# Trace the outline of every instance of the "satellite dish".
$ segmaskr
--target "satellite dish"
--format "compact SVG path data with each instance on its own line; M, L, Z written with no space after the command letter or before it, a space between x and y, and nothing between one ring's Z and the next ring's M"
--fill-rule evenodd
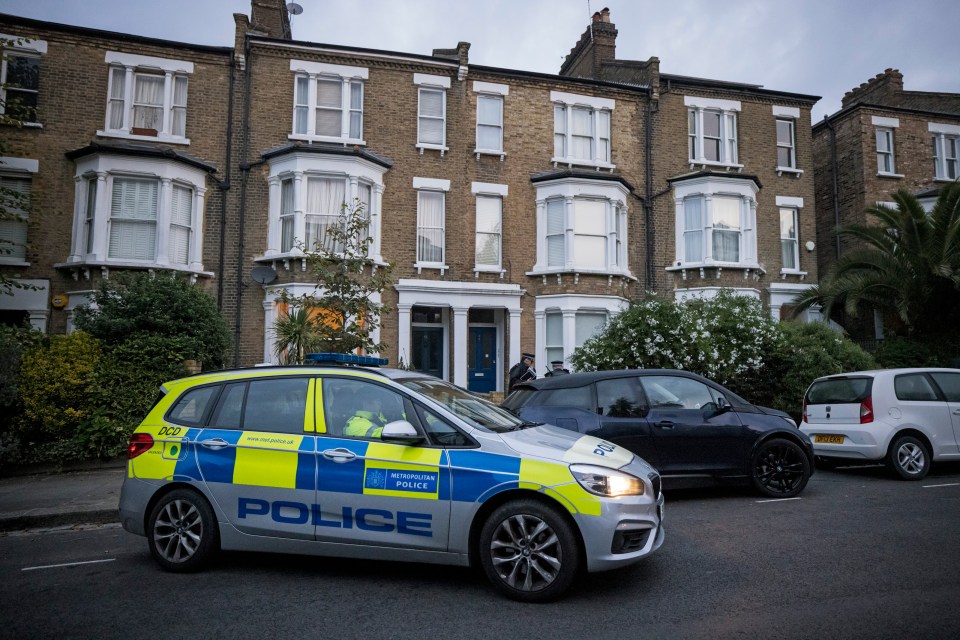
M268 266L257 266L251 272L251 278L256 282L262 285L267 285L277 279L277 273L273 268Z
M303 11L303 7L299 4L295 2L289 2L286 6L288 12L292 15L300 15Z

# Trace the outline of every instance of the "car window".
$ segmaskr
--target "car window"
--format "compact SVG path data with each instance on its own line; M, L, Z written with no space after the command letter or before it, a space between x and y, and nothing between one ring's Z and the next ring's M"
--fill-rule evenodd
M938 400L937 394L933 387L925 375L921 373L914 373L895 376L894 381L894 388L897 398L902 401L934 401Z
M514 411L518 409L522 406L536 393L534 389L530 388L525 388L521 389L517 389L510 393L504 401L501 406L507 410Z
M428 408L418 404L417 408L423 425L431 443L435 445L448 447L473 446L474 442L443 418Z
M869 377L852 377L850 378L834 378L816 381L811 386L807 393L807 402L814 405L829 404L860 403L869 396L871 392L873 379Z
M205 413L221 387L220 385L210 385L189 390L180 397L169 412L167 418L171 422L188 426L196 426L202 423Z
M701 382L688 378L677 376L645 376L640 379L644 390L648 397L651 408L699 409L710 403L714 402L714 398L709 387Z
M616 378L605 380L601 380L596 383L597 401L600 414L610 417L643 417L643 406L641 400L639 387L636 378Z
M400 384L409 389L437 401L458 417L473 426L496 432L510 431L519 428L523 423L519 418L508 411L447 382L434 378L416 377L395 380Z
M960 402L960 373L932 372L930 374L945 396L948 402Z
M243 405L247 384L244 382L228 384L225 386L209 424L213 428L226 428L239 429L242 425L242 419Z
M253 380L249 382L242 425L245 430L272 431L286 433L303 433L307 390L309 380L305 378L277 378Z
M587 386L559 389L546 390L538 392L540 406L557 406L576 407L591 411L595 410L591 387Z
M364 380L332 377L324 377L323 382L323 401L327 434L349 437L367 437L356 433L348 433L347 426L353 421L354 425L365 424L374 429L398 420L407 420L403 396L392 389Z

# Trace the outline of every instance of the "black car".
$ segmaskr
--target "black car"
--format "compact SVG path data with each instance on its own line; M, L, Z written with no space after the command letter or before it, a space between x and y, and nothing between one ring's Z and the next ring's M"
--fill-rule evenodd
M702 480L749 482L764 496L779 498L793 497L801 492L813 471L813 449L809 437L798 429L795 422L785 412L753 405L725 388L701 376L681 370L642 369L580 373L535 380L518 385L501 405L527 421L548 423L607 440L633 451L659 470L667 487L689 486Z

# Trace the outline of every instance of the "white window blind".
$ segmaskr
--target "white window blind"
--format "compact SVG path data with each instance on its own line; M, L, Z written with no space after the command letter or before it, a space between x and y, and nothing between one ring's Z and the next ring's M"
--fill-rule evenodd
M317 135L340 137L342 124L342 94L343 84L341 80L317 79L317 104L315 130Z
M307 134L307 124L309 109L309 78L305 76L299 76L296 79L295 98L294 132L298 134Z
M575 319L575 344L577 348L581 347L588 339L592 337L603 327L607 320L607 314L602 312L577 312Z
M168 245L168 258L171 264L187 265L190 261L190 241L193 218L193 193L192 189L179 185L174 185L172 192L170 235Z
M739 199L726 197L714 197L712 201L713 227L713 258L720 262L739 262L740 258L741 212L741 203Z
M684 199L684 261L689 262L703 262L703 199L699 197Z
M307 250L314 251L321 247L329 251L337 253L343 251L342 243L335 243L333 239L328 237L328 230L338 224L345 200L345 181L341 179L327 178L310 178L307 182L307 200L305 213L306 225L306 240Z
M445 91L425 88L419 88L419 143L441 145L445 144Z
M547 312L545 315L545 342L547 362L560 360L564 360L562 314L559 312Z
M159 181L124 178L115 178L113 184L108 254L110 258L119 259L154 260L156 256L156 228Z
M293 180L288 178L281 181L280 225L281 235L281 252L288 252L293 249L294 241L294 197Z
M420 191L418 195L417 240L417 262L424 263L442 264L444 260L444 194L440 192Z
M188 79L183 76L178 76L174 78L174 88L172 114L171 132L175 136L184 137L186 128L187 89Z
M476 229L476 266L500 268L501 263L500 255L501 251L501 212L502 202L500 198L489 196L478 196L476 203L477 210Z
M580 268L591 268L602 269L607 266L606 203L602 201L592 200L574 199L574 222L573 259L576 266Z
M30 178L0 176L0 186L3 190L2 194L3 206L9 213L18 215L21 219L0 219L0 260L17 261L23 261L26 257L26 247L28 224L26 219L27 215L32 186L32 182Z
M566 262L565 239L565 201L561 199L552 199L547 201L546 215L547 267L564 267Z
M476 144L478 149L497 151L502 151L503 147L502 138L502 117L503 99L499 96L479 95L477 105L477 139Z
M357 80L350 83L349 135L353 139L360 139L362 136L362 119L363 97L363 84Z
M85 207L84 235L85 239L85 250L88 254L93 252L94 242L94 226L96 214L97 178L92 178L86 181L87 187L87 197Z
M113 130L123 129L124 121L125 95L125 69L121 68L111 68L110 91L108 102L108 123L107 128Z

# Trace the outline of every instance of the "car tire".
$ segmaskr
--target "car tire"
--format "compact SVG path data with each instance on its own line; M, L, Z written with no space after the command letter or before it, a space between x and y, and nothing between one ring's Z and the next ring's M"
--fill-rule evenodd
M547 602L557 599L570 587L580 570L581 554L579 539L568 521L557 509L536 500L525 499L508 502L496 509L485 522L479 537L479 554L482 568L495 589L510 598L524 602Z
M753 455L751 467L751 478L753 486L764 496L772 498L790 498L796 496L804 489L811 475L811 463L803 449L793 441L781 438L774 438L761 443Z
M185 489L177 489L163 496L152 509L147 524L147 535L150 551L157 563L168 572L190 572L199 570L208 564L219 550L219 532L213 511L206 499L196 491Z
M928 474L931 466L931 457L926 445L916 437L905 435L895 439L891 445L886 460L887 464L901 479L910 480L920 480Z

